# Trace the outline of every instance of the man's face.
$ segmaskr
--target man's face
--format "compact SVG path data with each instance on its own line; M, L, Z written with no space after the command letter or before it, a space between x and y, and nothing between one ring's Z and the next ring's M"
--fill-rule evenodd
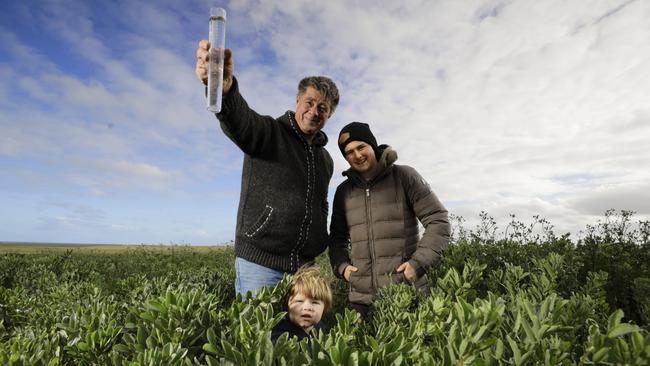
M304 93L297 97L295 115L298 125L303 134L309 139L313 138L317 132L323 128L331 114L331 109L329 104L323 95L313 87L308 87Z
M348 162L353 170L364 176L371 174L375 169L377 165L377 160L374 151L370 145L362 141L352 141L346 145L344 152L345 158Z
M323 301L314 299L301 293L298 293L290 298L288 303L289 307L289 318L291 322L301 327L306 332L310 332L315 325L320 322L324 309L324 305Z

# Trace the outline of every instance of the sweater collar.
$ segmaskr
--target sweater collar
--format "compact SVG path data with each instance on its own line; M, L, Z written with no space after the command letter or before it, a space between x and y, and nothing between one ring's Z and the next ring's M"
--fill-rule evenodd
M300 130L298 125L295 119L295 112L287 110L281 118L280 116L280 121L283 123L293 131L295 136L305 143L308 143L305 137ZM321 130L315 135L312 141L312 146L317 146L321 147L325 146L328 142L328 138L326 134Z
M394 164L398 157L396 151L391 147L387 145L380 145L378 149L380 153L380 157L378 163L378 171L377 176L366 182L360 174L351 168L348 169L341 174L348 177L354 184L360 187L370 187L390 172Z

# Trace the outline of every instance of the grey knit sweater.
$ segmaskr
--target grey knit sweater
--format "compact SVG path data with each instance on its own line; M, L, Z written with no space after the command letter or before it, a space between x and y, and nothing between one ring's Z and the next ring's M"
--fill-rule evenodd
M263 116L250 109L238 90L238 84L235 79L231 90L223 96L222 111L217 115L224 133L245 153L242 176L235 243L235 255L244 259L274 269L293 273L302 265L311 261L326 249L328 244L327 223L328 206L327 199L327 190L333 171L333 160L324 147L328 137L320 131L310 146L303 136L294 118L294 113L290 111L276 119L270 116Z

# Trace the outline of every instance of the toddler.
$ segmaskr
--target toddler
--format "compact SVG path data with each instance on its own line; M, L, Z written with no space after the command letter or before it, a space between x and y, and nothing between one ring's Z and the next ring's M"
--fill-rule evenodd
M312 335L312 330L322 328L320 323L323 313L329 310L332 302L332 293L328 281L321 273L319 267L304 267L298 270L293 277L288 299L288 316L275 326L272 331L272 340L274 344L281 334L288 332L290 338L296 336L299 340Z

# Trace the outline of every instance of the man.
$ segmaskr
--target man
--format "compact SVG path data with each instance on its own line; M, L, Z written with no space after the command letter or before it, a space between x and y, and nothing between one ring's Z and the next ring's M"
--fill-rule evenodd
M310 262L327 248L327 192L333 169L333 160L324 147L328 138L321 130L337 107L339 99L338 89L332 80L323 76L305 78L299 82L295 111L289 111L277 118L260 115L249 107L239 91L237 80L234 76L234 64L231 50L225 50L222 111L216 115L225 134L245 153L235 241L236 271L236 292L243 294L249 291L254 292L264 286L273 286L281 279L284 273L293 273L304 264ZM196 75L206 85L209 42L202 40L197 50Z
M396 152L387 145L379 146L367 123L352 122L341 129L338 141L340 150L351 167L342 174L348 178L336 188L330 230L331 241L329 253L333 270L337 275L343 277L350 285L349 299L351 307L367 317L369 308L377 291L390 283L411 283L423 290L427 289L426 271L438 261L449 241L450 233L447 211L421 176L412 167L394 164L397 158ZM423 237L419 236L418 220L424 227ZM347 245L351 246L349 255Z

